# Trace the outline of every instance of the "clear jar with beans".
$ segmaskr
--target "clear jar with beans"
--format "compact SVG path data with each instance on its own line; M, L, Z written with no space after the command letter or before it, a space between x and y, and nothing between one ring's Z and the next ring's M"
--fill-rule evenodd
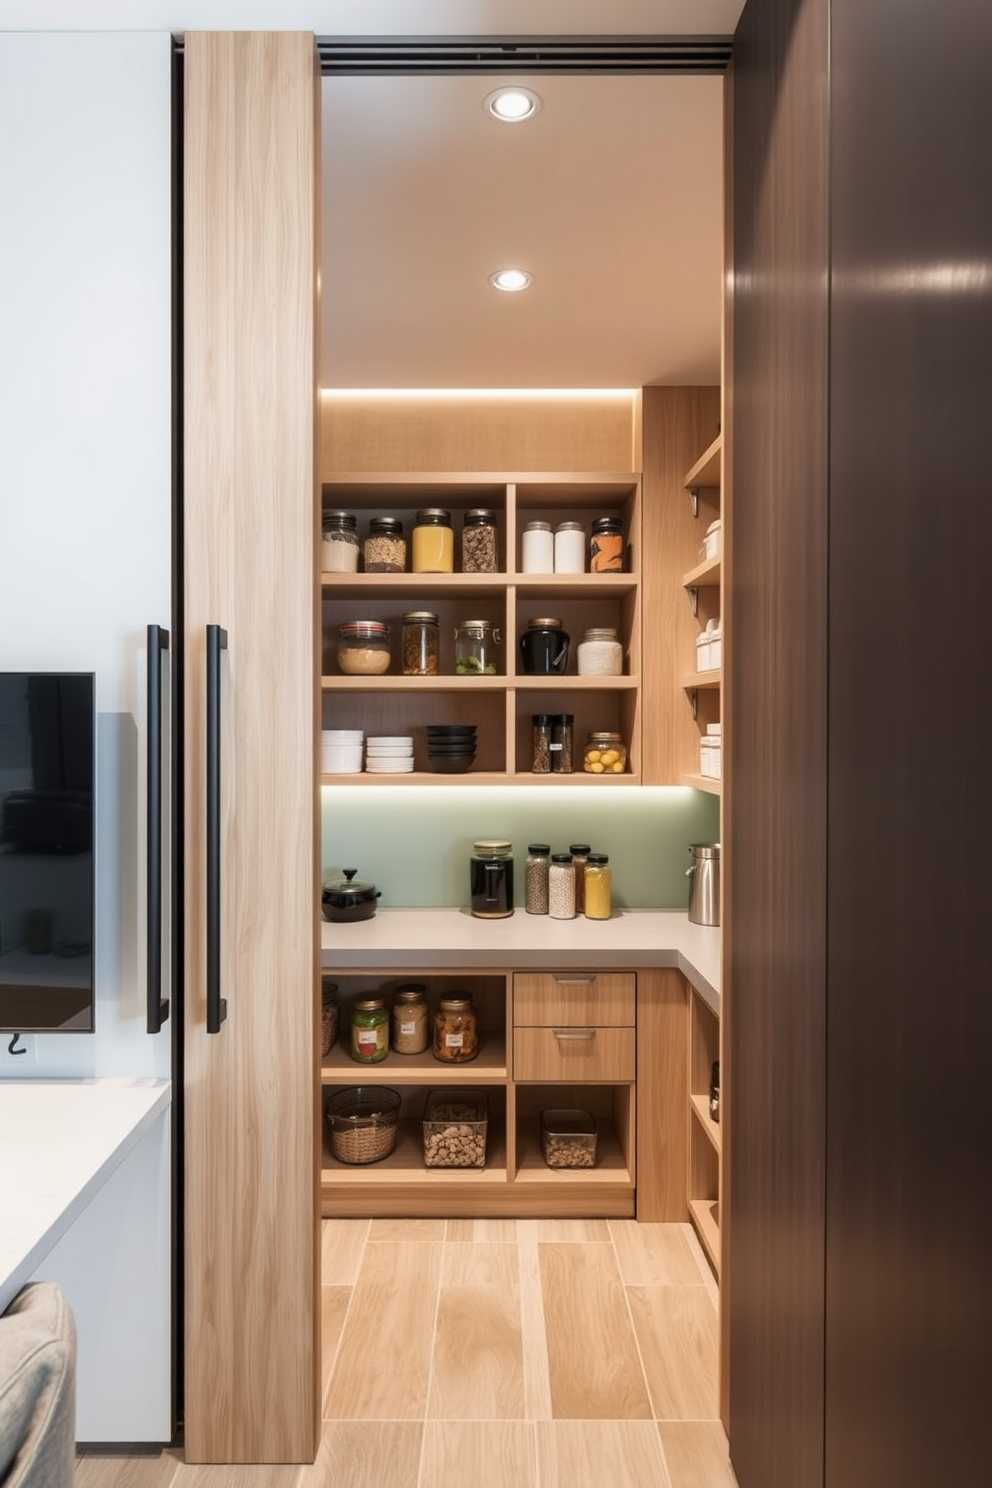
M369 524L369 531L364 543L363 554L365 572L370 573L401 573L405 571L407 546L401 520L389 517L372 517Z
M439 672L439 619L437 613L426 612L408 612L402 616L402 672L404 676L436 676Z
M550 918L561 919L575 919L575 870L570 853L552 854L549 871L548 912Z

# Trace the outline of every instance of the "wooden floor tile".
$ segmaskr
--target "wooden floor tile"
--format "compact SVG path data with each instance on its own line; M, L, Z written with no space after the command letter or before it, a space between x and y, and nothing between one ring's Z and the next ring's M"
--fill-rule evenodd
M517 1221L513 1219L490 1218L468 1219L452 1219L447 1220L445 1239L450 1242L478 1242L517 1243Z
M739 1488L728 1457L727 1438L720 1422L658 1422L658 1428L673 1488Z
M445 1238L446 1219L442 1218L409 1219L405 1218L379 1218L372 1220L369 1235L369 1241L402 1243L413 1242L442 1242Z
M643 1421L559 1421L538 1423L536 1427L539 1481L542 1488L671 1488L655 1423Z
M367 1243L327 1395L325 1410L327 1419L386 1420L423 1419L425 1413L442 1246L431 1243Z
M552 1415L550 1382L542 1284L536 1221L521 1221L518 1225L518 1262L520 1274L521 1319L524 1360L525 1414L528 1420L550 1420Z
M716 1311L704 1287L628 1287L627 1296L656 1418L676 1420L714 1420L718 1417L717 1367L718 1349L718 1327Z
M170 1488L297 1488L301 1468L297 1465L190 1465L180 1464Z
M314 1464L301 1469L297 1488L417 1488L421 1455L423 1428L422 1423L383 1421L371 1428L367 1423L352 1421L324 1422L317 1459Z
M607 1221L603 1219L541 1219L536 1221L539 1241L550 1243L577 1243L608 1242L610 1237Z
M429 1418L453 1420L519 1420L524 1418L523 1350L518 1287L497 1285L442 1286L439 1299L430 1390L427 1413Z
M75 1474L75 1488L171 1488L182 1461L182 1452L171 1448L159 1453L133 1457L85 1449L77 1455Z
M324 1286L321 1291L322 1311L321 1387L323 1404L326 1408L333 1370L353 1288L344 1286Z
M517 1288L520 1272L518 1247L512 1244L480 1242L476 1243L456 1241L446 1243L442 1252L441 1285L489 1285Z
M703 1279L691 1244L690 1227L671 1224L646 1224L631 1220L609 1220L609 1227L617 1255L621 1275L625 1285L659 1286L678 1285L702 1285Z
M356 1280L370 1226L370 1220L324 1219L321 1226L321 1280L324 1285L352 1285Z
M613 1248L599 1245L540 1244L539 1248L553 1417L557 1419L641 1419L653 1416Z
M526 1422L431 1422L425 1425L423 1453L419 1488L528 1488L538 1488L533 1425ZM381 1488L392 1487L391 1481L383 1479Z

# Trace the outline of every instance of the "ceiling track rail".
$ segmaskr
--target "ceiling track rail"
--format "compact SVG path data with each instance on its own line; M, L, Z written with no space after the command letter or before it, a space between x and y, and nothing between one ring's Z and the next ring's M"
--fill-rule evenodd
M316 37L322 76L368 75L563 74L718 74L726 71L732 52L732 37L643 36L461 37L421 36L391 37Z

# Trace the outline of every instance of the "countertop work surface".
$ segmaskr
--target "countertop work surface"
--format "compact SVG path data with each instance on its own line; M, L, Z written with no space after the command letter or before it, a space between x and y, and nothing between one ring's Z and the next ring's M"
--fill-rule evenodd
M380 909L372 919L350 923L322 921L322 966L329 971L453 969L568 970L586 969L615 970L676 966L716 1012L720 1010L720 929L690 924L686 911L616 910L608 922L577 917L571 921L531 915L519 909L509 918L494 920L475 919L466 909Z
M55 1080L14 1079L0 1082L0 1164L4 1196L0 1209L0 1313L5 1309L131 1149L171 1100L170 1080L110 1078Z

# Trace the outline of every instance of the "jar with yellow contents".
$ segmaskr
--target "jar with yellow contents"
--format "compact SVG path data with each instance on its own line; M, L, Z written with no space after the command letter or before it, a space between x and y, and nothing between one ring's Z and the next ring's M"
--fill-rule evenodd
M626 771L627 753L622 735L616 732L602 731L588 733L583 753L583 772L599 775L622 774Z

